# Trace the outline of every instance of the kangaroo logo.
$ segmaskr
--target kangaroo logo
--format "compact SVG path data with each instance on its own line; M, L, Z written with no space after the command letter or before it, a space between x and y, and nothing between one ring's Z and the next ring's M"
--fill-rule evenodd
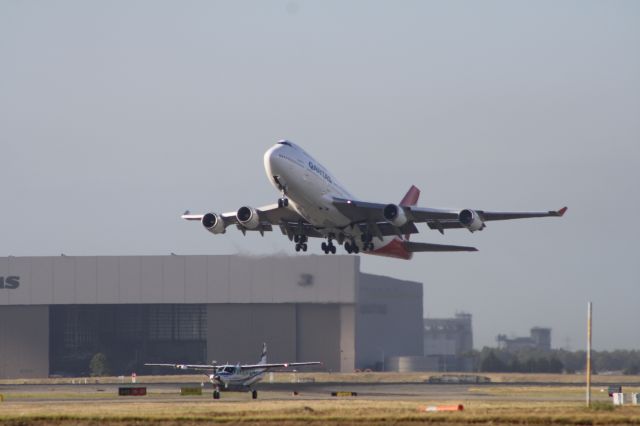
M312 274L308 274L304 273L306 274L301 274L298 283L298 285L304 287L313 285L314 277Z

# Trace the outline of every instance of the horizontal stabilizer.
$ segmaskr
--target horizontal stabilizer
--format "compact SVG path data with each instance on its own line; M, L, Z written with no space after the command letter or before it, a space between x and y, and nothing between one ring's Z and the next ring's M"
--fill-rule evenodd
M404 241L404 245L405 249L409 252L446 252L469 251L478 251L475 247L448 245L434 244L408 241Z

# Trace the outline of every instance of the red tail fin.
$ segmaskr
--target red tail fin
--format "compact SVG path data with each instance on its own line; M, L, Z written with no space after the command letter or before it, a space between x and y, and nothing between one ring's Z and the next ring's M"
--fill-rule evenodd
M414 206L417 204L420 194L420 190L413 184L408 191L402 199L399 204L401 206ZM405 235L405 240L409 240L410 234Z
M420 193L420 191L416 186L412 185L411 187L402 199L399 204L401 206L413 206L417 204Z

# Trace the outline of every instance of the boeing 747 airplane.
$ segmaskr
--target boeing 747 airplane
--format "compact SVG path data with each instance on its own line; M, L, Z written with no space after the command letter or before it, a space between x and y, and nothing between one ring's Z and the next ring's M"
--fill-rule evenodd
M235 225L244 235L248 231L258 231L261 235L277 226L295 245L296 251L307 252L308 237L325 239L320 246L325 254L336 253L334 242L343 246L347 253L364 253L410 260L414 252L478 251L473 247L435 244L410 241L410 236L419 232L416 223L426 223L429 228L443 234L446 229L465 228L471 232L484 230L488 221L552 216L561 217L566 212L567 206L555 211L525 212L499 212L470 209L444 209L416 207L420 190L413 185L399 203L376 203L359 200L349 193L329 171L299 146L287 140L281 140L264 153L264 165L269 181L282 194L276 204L255 208L243 205L236 212L195 214L186 211L181 217L187 220L200 221L206 230L214 234L223 234L230 225Z

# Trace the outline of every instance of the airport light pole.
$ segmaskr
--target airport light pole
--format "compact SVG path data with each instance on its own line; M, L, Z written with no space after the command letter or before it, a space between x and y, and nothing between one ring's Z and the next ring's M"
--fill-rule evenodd
M588 308L587 331L587 349L586 372L586 403L587 407L590 407L591 401L591 358L592 336L592 302L588 302Z

